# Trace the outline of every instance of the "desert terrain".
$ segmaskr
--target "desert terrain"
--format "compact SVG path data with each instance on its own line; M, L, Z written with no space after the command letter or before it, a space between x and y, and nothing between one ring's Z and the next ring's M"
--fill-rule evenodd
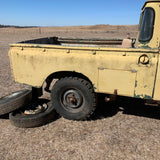
M0 117L0 160L48 160L135 160L158 160L160 156L160 109L156 107L146 106L135 100L127 98L121 98L116 105L112 103L105 103L102 101L97 105L98 109L93 118L86 121L72 121L59 117L54 121L43 126L35 128L18 128L11 125L7 115ZM9 45L10 43L37 38L54 36L69 37L109 38L125 38L129 32L131 37L136 37L138 28L137 26L122 26L100 25L94 26L86 26L64 27L53 27L31 28L0 28L0 98L15 91L25 88L26 86L14 82L12 78L8 55ZM103 99L104 94L99 97Z

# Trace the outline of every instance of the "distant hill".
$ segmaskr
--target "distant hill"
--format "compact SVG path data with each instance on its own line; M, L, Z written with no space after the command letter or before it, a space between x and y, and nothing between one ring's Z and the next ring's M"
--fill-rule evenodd
M34 28L38 26L20 26L8 25L1 25L0 23L0 28L12 28L10 27L15 28Z

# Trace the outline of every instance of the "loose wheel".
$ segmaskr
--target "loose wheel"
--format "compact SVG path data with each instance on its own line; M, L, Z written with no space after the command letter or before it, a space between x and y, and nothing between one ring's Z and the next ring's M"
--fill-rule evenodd
M18 110L10 113L9 116L10 121L14 126L22 128L29 128L41 126L55 119L56 115L56 111L55 110L51 104L52 103L44 103L38 104L39 102L37 103L33 103L28 106Z
M0 115L3 115L11 112L21 107L22 107L28 103L32 100L32 91L30 90L22 90L15 92L10 95L3 97L0 99Z

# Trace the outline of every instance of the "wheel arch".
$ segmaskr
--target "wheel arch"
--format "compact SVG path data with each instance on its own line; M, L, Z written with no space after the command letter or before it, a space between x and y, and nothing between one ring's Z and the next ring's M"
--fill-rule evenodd
M61 72L56 72L49 75L45 80L45 82L49 83L49 87L50 86L54 78L55 79L60 79L66 77L76 77L81 78L88 81L89 82L90 82L93 87L94 90L94 85L90 79L90 77L89 79L86 75L73 71L59 71Z

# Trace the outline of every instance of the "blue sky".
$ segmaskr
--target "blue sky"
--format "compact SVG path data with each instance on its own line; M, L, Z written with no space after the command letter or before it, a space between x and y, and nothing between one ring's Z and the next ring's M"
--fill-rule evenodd
M125 25L138 24L142 6L146 0L0 0L0 24L10 25L33 26L64 26L87 25L104 24L117 25Z

